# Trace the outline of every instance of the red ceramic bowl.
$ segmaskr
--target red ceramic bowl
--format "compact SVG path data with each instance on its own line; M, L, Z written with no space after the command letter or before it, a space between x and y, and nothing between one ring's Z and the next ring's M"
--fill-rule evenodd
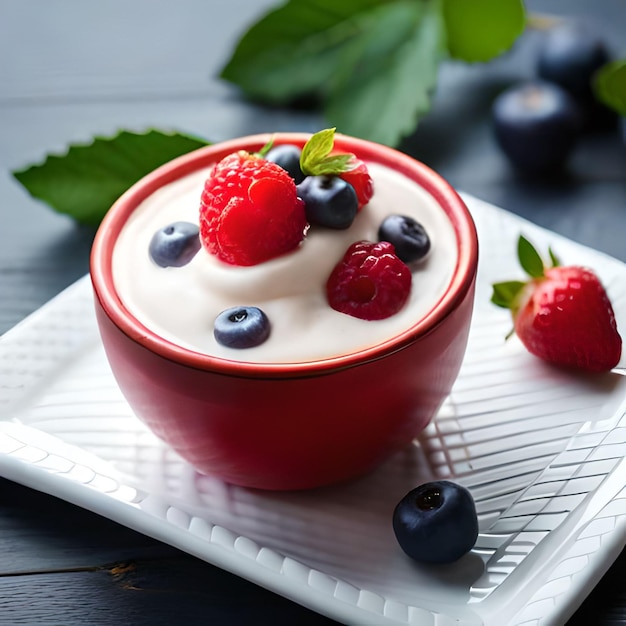
M164 165L137 183L112 206L96 235L91 258L91 272L98 324L105 350L117 382L137 417L198 470L242 486L281 490L311 488L359 476L408 445L431 420L450 391L464 355L472 311L478 251L476 231L467 207L447 182L423 164L392 149L352 138L337 135L335 148L394 169L419 183L436 199L454 227L458 245L458 262L448 290L427 314L406 331L381 344L353 353L318 361L288 364L247 363L216 358L185 349L161 338L132 316L117 295L112 274L112 252L118 235L128 217L145 198L164 185L219 160L235 150L258 151L270 137L266 135L241 138L203 148ZM305 144L308 134L277 134L274 143Z

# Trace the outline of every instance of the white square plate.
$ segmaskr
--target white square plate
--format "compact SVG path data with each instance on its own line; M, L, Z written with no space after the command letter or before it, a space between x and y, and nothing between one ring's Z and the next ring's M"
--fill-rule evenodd
M517 236L522 232L545 252L549 244L565 264L586 264L596 269L612 298L622 335L626 326L626 268L622 263L539 228L497 208L467 196L479 232L480 262L475 311L466 358L451 397L415 445L366 477L345 485L297 493L269 493L230 486L193 470L160 442L134 417L113 381L97 332L88 277L83 278L0 339L0 475L77 504L186 551L344 623L444 625L564 623L626 544L626 380L616 373L593 377L561 372L530 356L516 339L503 340L512 325L508 313L490 304L490 283L523 276L515 258ZM481 531L475 549L452 566L425 567L408 560L397 546L390 524L394 504L411 488L433 478L448 478L468 486L476 499Z

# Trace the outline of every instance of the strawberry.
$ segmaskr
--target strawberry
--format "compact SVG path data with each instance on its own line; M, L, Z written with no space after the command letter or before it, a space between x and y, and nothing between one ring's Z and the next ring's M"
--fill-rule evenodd
M360 210L373 198L374 188L373 181L368 171L366 164L361 160L353 156L348 163L348 169L338 175L354 187L358 200L358 210Z
M239 151L225 157L216 165L205 183L201 198L200 217L200 236L202 243L209 252L226 263L243 266L255 265L294 250L304 239L307 227L303 201L297 197L296 185L292 178L278 165L246 151Z
M577 266L562 266L550 249L551 266L547 266L529 241L521 235L518 242L518 256L523 269L530 275L528 282L515 281L493 284L492 303L511 310L514 323L514 331L528 351L546 361L559 365L594 372L609 371L617 365L621 357L622 341L617 329L613 308L606 292L596 274L588 268Z

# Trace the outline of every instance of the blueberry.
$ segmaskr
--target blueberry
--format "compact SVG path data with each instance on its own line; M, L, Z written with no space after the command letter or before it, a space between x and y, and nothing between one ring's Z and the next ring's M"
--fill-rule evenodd
M396 254L400 259L406 263L410 263L424 259L430 250L431 246L430 239L423 225L411 217L397 214L393 214L385 218L381 224L378 231L378 237L379 241L387 241L394 245Z
M610 55L603 41L589 30L583 24L571 22L549 30L546 35L539 53L537 65L538 75L545 80L558 84L575 96L584 98L591 96L591 85L593 76L596 71L610 60Z
M216 317L214 325L214 336L218 343L231 348L242 349L255 347L266 341L270 333L270 322L266 315L261 309L251 306L238 306L224 310Z
M153 236L149 245L149 253L154 262L161 267L180 267L190 262L201 247L198 226L192 223L180 221L168 225L158 230Z
M297 146L289 144L283 144L270 149L265 156L266 160L277 164L290 174L290 175L298 185L305 177L300 168L300 162L301 150Z
M393 514L393 529L399 544L406 554L418 562L443 564L452 563L471 550L475 543L478 535L478 521L474 502L470 493L465 487L449 481L436 481L421 485L407 493L397 505Z
M324 176L308 176L297 187L299 197L304 201L307 220L311 223L335 229L346 229L351 225L358 211L358 198L353 186L338 176Z
M594 128L607 128L617 124L617 114L596 99L593 92L593 78L596 71L611 60L611 56L604 41L584 24L577 22L568 22L547 32L537 60L537 73L543 79L559 85L566 90L576 99L584 114L587 127Z
M492 114L495 134L501 148L515 167L524 172L535 175L548 174L562 167L579 137L581 129L581 116L579 108L569 93L556 85L541 81L533 81L514 86L500 94L493 103Z

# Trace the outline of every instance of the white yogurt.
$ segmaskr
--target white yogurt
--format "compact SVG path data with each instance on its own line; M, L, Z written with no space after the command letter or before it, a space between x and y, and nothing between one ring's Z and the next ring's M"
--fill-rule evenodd
M418 322L444 294L451 280L457 261L456 237L452 225L433 197L420 186L403 175L378 164L368 163L370 174L374 180L375 195L347 230L333 230L312 226L300 248L286 255L252 267L231 266L216 259L202 248L190 263L182 267L161 268L150 259L148 249L153 234L167 224L181 220L198 223L200 196L209 170L198 171L160 189L140 204L120 233L113 255L113 275L116 288L124 305L143 325L169 341L194 351L238 361L285 363L312 361L354 352L389 339ZM378 228L384 217L393 213L410 215L424 226L431 239L431 252L424 262L411 266L413 278L409 301L400 312L384 320L366 321L333 310L327 303L325 289L327 278L350 244L359 240L376 241ZM255 305L265 312L271 323L271 335L265 343L251 349L233 349L222 346L213 338L213 321L220 312L230 306Z

